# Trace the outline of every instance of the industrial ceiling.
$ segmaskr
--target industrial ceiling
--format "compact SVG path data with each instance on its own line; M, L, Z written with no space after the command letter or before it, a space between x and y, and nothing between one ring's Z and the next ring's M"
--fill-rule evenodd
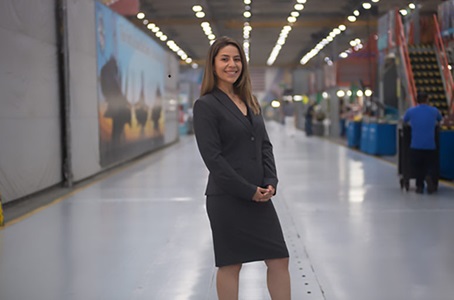
M252 29L249 34L249 48L250 66L269 66L270 55L277 42L284 26L290 25L291 29L288 33L284 44L271 65L278 67L294 67L301 66L300 59L321 41L335 28L342 24L346 25L346 29L337 35L334 39L323 51L323 55L328 56L335 60L338 53L349 47L349 41L359 38L364 41L373 33L377 31L377 22L379 17L391 10L404 8L410 11L409 5L413 7L412 3L418 6L422 14L435 14L440 1L430 0L408 1L402 0L328 0L190 0L141 0L140 9L144 14L143 19L138 20L135 16L130 18L138 26L149 32L150 35L165 47L169 40L174 41L194 63L203 64L209 45L209 40L201 26L201 22L209 22L212 32L216 37L229 36L241 42L244 42L244 23L248 21ZM167 39L163 41L147 28L145 23L157 25ZM194 5L199 5L205 16L197 19ZM356 22L348 22L347 17L353 14L356 9L358 14ZM290 15L295 11L299 14L294 22L287 21ZM301 11L295 8L295 4L301 4L305 7ZM366 10L363 5L364 2L370 3L372 7ZM249 19L243 15L247 10L252 14Z

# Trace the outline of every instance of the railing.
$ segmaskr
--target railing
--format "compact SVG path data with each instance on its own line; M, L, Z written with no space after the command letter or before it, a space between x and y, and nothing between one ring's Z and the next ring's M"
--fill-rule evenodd
M395 13L396 21L396 35L397 45L401 53L402 63L404 67L408 90L408 94L407 97L410 104L411 102L411 107L416 105L415 101L417 92L410 60L408 48L403 26L400 14L397 9Z
M454 115L454 83L452 75L450 70L448 61L443 42L441 35L441 32L439 27L438 20L436 15L434 15L435 33L435 43L438 54L440 61L443 74L444 82L445 82L448 105L450 105L450 113Z

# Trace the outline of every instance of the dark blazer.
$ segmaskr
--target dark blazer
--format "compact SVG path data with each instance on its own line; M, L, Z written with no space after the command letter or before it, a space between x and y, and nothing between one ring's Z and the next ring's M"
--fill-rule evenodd
M217 87L212 92L201 97L195 102L193 112L194 130L199 150L204 161L209 171L209 176L205 195L221 195L229 194L247 200L251 200L256 191L257 186L265 187L270 184L276 188L278 181L272 147L265 126L262 115L256 115L248 108L252 123L245 117L230 98Z

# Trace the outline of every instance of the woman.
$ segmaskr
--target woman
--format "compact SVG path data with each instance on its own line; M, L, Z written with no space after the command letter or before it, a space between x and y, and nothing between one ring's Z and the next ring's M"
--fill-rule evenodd
M252 95L250 79L244 51L238 42L228 37L221 37L212 44L207 57L200 98L195 102L193 111L195 135L200 153L209 171L209 176L206 191L207 211L212 231L217 272L217 293L220 300L238 299L239 273L243 262L264 261L268 267L267 276L268 289L273 300L290 300L290 278L288 269L289 255L278 218L271 199L275 195L278 182L272 149L257 100Z

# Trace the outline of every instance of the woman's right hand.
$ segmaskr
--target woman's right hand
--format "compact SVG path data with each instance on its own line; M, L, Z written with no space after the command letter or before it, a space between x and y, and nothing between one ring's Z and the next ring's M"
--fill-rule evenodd
M256 191L252 199L253 201L258 202L266 202L270 200L273 195L272 191L269 189L258 187L257 187Z

